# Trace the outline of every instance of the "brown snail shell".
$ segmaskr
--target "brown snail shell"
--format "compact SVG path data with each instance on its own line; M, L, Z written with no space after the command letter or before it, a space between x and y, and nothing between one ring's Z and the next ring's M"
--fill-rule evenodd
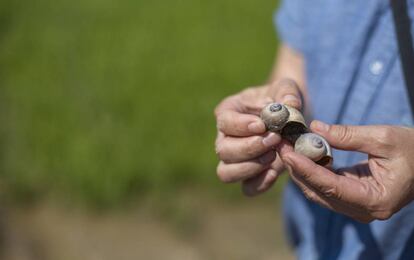
M278 103L270 103L263 109L261 113L261 117L266 126L268 131L275 132L281 134L285 138L292 142L294 142L301 134L309 132L307 127L303 116L301 112L294 108L289 106Z
M307 133L300 136L296 141L294 147L295 152L303 155L321 165L329 165L332 161L332 152L330 146L324 138L316 134L312 133Z
M330 146L324 138L314 133L309 133L309 131L302 113L298 110L292 107L278 103L270 103L263 108L260 115L268 131L274 132L280 134L285 139L291 142L294 146L295 152L303 155L321 165L326 166L331 165L333 158Z
M299 136L305 133L308 133L309 131L304 118L301 112L298 110L294 108L287 105L283 105L288 109L290 115L286 124L282 130L281 135L286 139L293 143L294 143Z
M290 113L287 107L279 103L271 103L266 106L265 106L261 112L261 117L268 131L279 133L280 133L287 123L290 116Z

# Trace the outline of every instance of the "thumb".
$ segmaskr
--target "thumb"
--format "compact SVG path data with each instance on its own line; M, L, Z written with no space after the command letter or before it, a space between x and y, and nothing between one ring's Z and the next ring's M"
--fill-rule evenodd
M382 151L381 148L384 143L384 131L385 131L383 126L359 126L337 125L329 125L320 121L315 120L311 124L311 130L325 138L329 144L338 149L344 150L357 151L369 154L381 155Z
M273 83L270 87L269 95L274 98L276 102L282 103L286 105L288 105L297 109L300 110L302 109L302 99L303 99L301 91L298 85L294 80L288 79L283 79Z

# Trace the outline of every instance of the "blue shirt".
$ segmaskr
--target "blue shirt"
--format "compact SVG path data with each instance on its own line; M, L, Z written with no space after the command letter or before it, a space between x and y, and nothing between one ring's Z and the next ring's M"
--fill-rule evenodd
M307 83L310 99L310 106L314 118L330 123L358 125L384 124L413 126L413 121L401 69L391 11L388 0L312 0L284 0L275 18L279 35L283 42L302 53L305 59ZM414 259L414 203L411 203L387 221L375 221L369 224L363 224L319 206L307 200L293 183L289 183L284 192L284 216L288 236L295 248L299 259ZM366 159L366 155L354 152L334 151L335 166L340 167L352 165L362 160ZM410 16L414 18L414 3L408 2Z

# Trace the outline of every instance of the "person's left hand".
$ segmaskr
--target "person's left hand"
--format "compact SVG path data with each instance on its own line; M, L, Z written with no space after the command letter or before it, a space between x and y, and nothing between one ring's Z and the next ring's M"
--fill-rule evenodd
M339 169L334 172L317 164L305 157L293 152L293 148L288 142L283 142L279 147L279 154L288 167L292 179L300 187L307 198L328 208L351 217L359 221L367 223L376 219L381 220L386 220L414 199L414 129L405 127L383 126L352 126L328 125L315 120L311 125L312 131L322 136L335 148L343 150L357 151L368 154L368 160L352 167Z

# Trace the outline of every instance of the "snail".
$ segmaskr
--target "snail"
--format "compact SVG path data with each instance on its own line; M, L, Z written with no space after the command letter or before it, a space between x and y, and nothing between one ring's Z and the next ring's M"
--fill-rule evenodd
M316 134L312 133L305 133L299 137L296 141L294 145L294 150L298 153L303 155L321 165L327 165L331 164L332 160L332 152L330 146L324 138Z
M281 104L277 103L272 103L270 104L269 104L263 109L261 113L261 117L266 126L266 127L269 131L274 132L280 133L283 128L287 123L289 119L290 113L287 107Z
M304 133L307 133L308 131L304 118L301 112L294 108L289 106L276 103L271 103L264 107L261 113L261 117L266 126L267 130L273 132L281 134L284 138L294 143L299 136Z
M326 166L332 162L332 154L330 146L324 138L313 133L310 133L303 116L301 112L294 108L287 105L283 105L279 103L270 103L263 108L260 115L268 131L274 132L280 134L285 139L294 144L295 152L299 153L318 163L318 164Z

